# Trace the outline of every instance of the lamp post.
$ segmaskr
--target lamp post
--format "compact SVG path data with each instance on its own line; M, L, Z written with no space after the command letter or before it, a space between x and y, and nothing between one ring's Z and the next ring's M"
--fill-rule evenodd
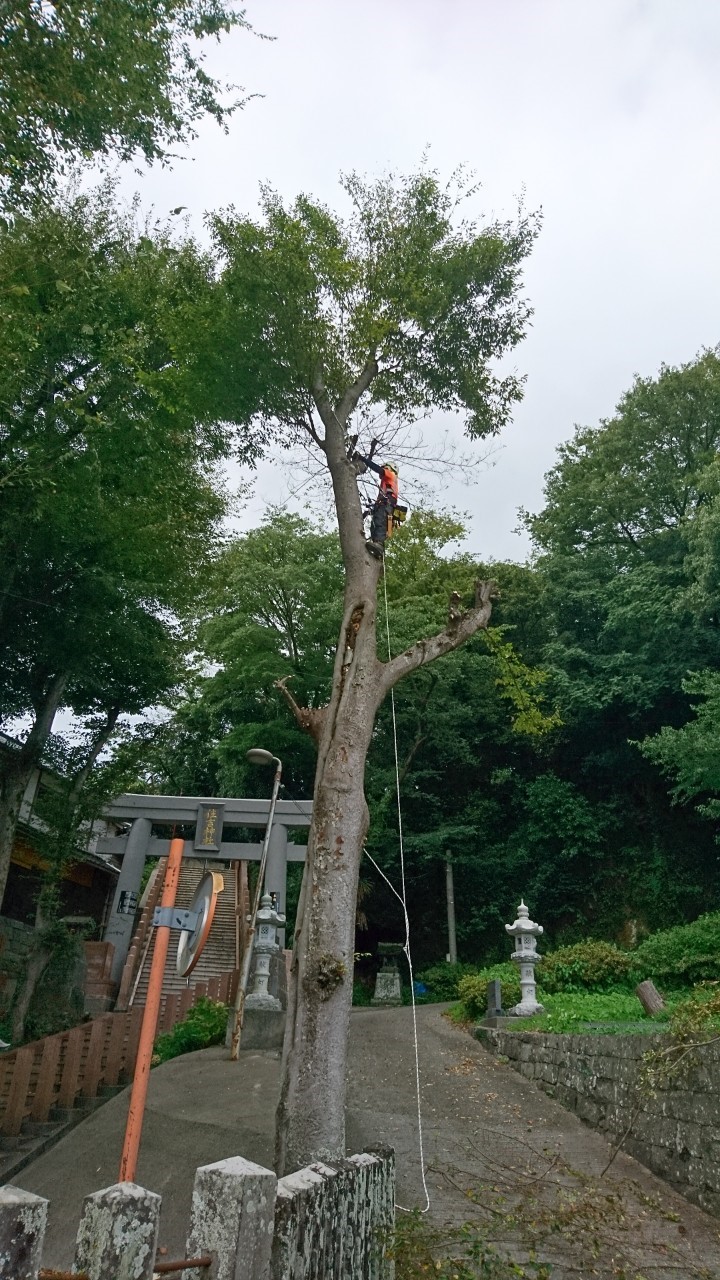
M243 962L234 1004L231 1044L231 1060L238 1060L245 1005L245 1000L252 961L253 947L257 917L262 895L269 842L282 773L282 763L280 759L264 749L255 748L248 751L246 757L250 763L261 765L275 764L275 772L272 792L259 865L257 881Z

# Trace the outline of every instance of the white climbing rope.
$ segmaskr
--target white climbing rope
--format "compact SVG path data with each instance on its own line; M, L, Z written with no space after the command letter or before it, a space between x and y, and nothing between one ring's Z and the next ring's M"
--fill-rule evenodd
M430 1207L430 1198L425 1175L425 1166L421 1098L418 1037L413 967L410 944L410 926L407 908L400 782L396 715L394 691L391 688L391 702L395 768L399 842L401 893L397 891L379 865L366 850L366 855L401 904L403 912L405 928L405 939L403 950L408 960L410 984L413 1031L418 1133L421 1177L426 1203L420 1213L426 1213ZM391 657L391 647L386 575L383 571L384 599L388 661ZM406 1212L412 1211L397 1203L396 1207Z

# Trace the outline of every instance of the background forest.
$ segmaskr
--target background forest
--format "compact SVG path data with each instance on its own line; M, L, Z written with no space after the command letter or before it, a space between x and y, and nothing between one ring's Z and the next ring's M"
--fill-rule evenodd
M33 721L22 752L4 761L5 813L12 784L40 755L83 785L72 793L76 824L101 795L127 787L205 794L256 794L266 781L244 762L248 746L266 744L284 760L287 797L311 795L315 747L296 726L274 681L289 675L299 703L320 706L327 696L341 605L341 561L335 532L313 518L271 509L260 527L234 540L222 532L229 499L216 465L233 450L251 461L257 438L232 437L222 423L214 378L235 396L258 396L221 349L224 281L210 252L114 208L112 188L7 220L0 230L0 275L3 282L2 633L2 707L5 724ZM492 630L404 683L397 693L398 747L415 948L422 963L445 956L444 860L454 864L460 957L478 962L504 954L503 926L522 893L556 943L586 936L625 938L697 916L717 895L718 579L720 524L720 356L709 349L688 366L634 382L609 421L576 430L547 477L544 509L524 516L536 549L530 562L479 565L463 549L462 518L418 508L390 543L386 575L392 652L445 622L450 592L469 602L478 569L500 583ZM392 878L398 868L391 707L383 706L371 748L366 787L372 818L368 849ZM358 950L397 935L401 923L394 899L366 863ZM76 714L74 735L51 732L62 708Z
M657 379L639 379L621 399L613 420L576 431L547 479L545 508L525 517L538 550L529 564L495 563L482 568L501 585L491 632L408 680L396 694L401 791L415 949L424 963L442 957L447 947L444 896L445 858L454 863L460 958L477 962L505 954L503 926L522 893L557 945L591 935L625 941L698 915L716 900L719 885L716 827L718 676L717 566L720 529L720 358L708 351L683 370L663 369ZM243 753L255 742L271 743L286 763L288 796L311 794L313 745L294 725L273 682L289 673L299 702L321 705L329 681L340 601L339 553L334 533L277 510L263 525L222 549L212 569L196 642L214 673L196 676L174 719L148 742L146 783L175 790L241 793L258 788L257 773L246 766ZM477 565L463 552L461 520L416 510L387 555L387 583L391 644L395 652L444 618L449 590L469 593ZM368 849L393 879L398 848L391 710L384 706L371 750L366 788L372 817ZM399 933L398 908L371 865L366 865L359 950ZM546 722L523 718L523 701L541 698ZM509 666L498 652L508 641L519 661Z

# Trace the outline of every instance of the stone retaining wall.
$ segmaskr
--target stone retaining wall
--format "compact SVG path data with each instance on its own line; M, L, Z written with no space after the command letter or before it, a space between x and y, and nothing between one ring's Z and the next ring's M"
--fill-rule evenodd
M665 1035L558 1035L513 1032L477 1027L475 1034L488 1049L507 1058L513 1067L592 1126L617 1139L626 1131L641 1097L636 1085L643 1055L670 1042ZM669 1087L658 1091L654 1098L644 1099L643 1109L635 1119L623 1148L690 1200L720 1217L720 1043L696 1051L693 1065Z

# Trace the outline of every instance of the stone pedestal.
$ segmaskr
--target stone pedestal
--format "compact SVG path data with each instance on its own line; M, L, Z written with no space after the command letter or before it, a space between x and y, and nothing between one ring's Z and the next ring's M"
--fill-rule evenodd
M403 949L401 944L379 943L378 948L378 953L382 961L381 969L377 972L374 994L371 1002L373 1006L384 1007L394 1007L402 1005L402 990L401 977L396 958L401 954Z

